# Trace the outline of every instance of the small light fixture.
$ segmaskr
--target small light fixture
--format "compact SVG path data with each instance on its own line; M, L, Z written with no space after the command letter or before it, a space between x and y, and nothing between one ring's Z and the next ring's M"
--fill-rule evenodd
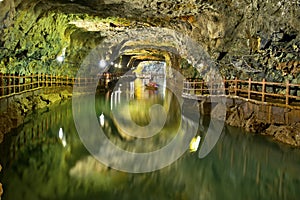
M59 56L55 59L59 62L62 63L64 60L64 56ZM0 1L1 1L2 0L0 0Z
M99 61L99 67L101 68L105 68L107 64L107 62L106 61L102 59L102 60Z
M66 47L62 49L62 53L58 56L57 56L56 60L60 63L62 63L64 61L66 52Z

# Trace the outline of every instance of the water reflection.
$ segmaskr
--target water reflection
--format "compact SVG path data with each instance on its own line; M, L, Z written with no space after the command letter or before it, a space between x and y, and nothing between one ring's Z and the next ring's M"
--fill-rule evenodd
M52 109L49 111L32 116L24 126L14 132L10 138L6 138L6 143L1 146L1 163L5 163L1 176L1 181L4 186L4 200L26 199L30 200L41 199L119 199L127 200L132 199L188 199L192 200L203 199L299 199L300 195L299 189L300 185L300 150L276 144L263 137L255 135L242 133L240 129L226 127L222 136L211 153L203 159L199 159L197 153L186 152L184 156L171 165L161 170L154 172L137 174L123 173L109 168L101 164L90 155L82 144L77 134L72 117L71 101ZM106 117L104 127L107 136L113 141L120 145L124 140L118 134L112 120L109 116L110 110L110 94L96 97L97 104L96 108L98 117L103 112ZM65 149L59 141L58 132L62 128L68 144ZM210 120L204 119L204 129ZM176 121L169 119L170 124L176 125ZM155 143L165 142L158 137ZM125 142L134 144L134 140Z
M133 85L137 92L133 93L138 97L133 99L128 98L127 90L131 87L130 82L125 82L119 81L113 92L114 98L110 97L112 106L110 106L111 111L104 113L113 122L108 126L104 125L104 129L99 128L99 122L95 120L95 113L97 116L100 114L95 112L95 103L99 105L99 101L92 95L86 96L78 96L72 99L73 107L73 114L76 127L82 142L91 154L96 156L99 160L112 168L128 172L142 173L159 169L170 164L179 158L186 151L193 136L197 133L198 121L195 122L187 117L188 111L185 115L181 113L181 105L178 100L178 96L172 92L166 91L163 96L159 92L145 98L140 98L139 93L148 93L148 90L141 85ZM161 90L166 90L162 83ZM136 121L131 119L136 117ZM114 127L116 131L111 131Z

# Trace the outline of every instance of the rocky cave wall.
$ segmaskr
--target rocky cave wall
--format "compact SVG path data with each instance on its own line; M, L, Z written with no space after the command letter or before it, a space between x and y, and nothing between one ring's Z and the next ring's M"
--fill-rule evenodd
M300 24L300 0L227 0L223 1L185 0L98 0L29 0L25 1L17 0L4 0L1 4L0 22L1 32L0 47L1 51L0 58L0 72L5 73L50 73L74 75L85 55L105 37L110 37L129 28L144 27L165 27L179 31L191 37L201 45L209 54L219 68L223 76L227 78L234 77L260 79L265 78L269 81L275 81L280 82L288 80L294 83L300 83L300 42L299 38ZM61 55L64 49L66 50L65 60L62 64L56 60L57 56ZM75 20L78 24L69 24Z

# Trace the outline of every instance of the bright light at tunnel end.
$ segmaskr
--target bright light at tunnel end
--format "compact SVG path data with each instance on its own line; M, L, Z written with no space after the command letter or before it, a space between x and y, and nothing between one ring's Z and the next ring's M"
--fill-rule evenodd
M122 149L114 144L107 138L99 124L95 109L95 95L73 95L72 100L73 117L77 131L81 140L89 152L99 161L109 167L118 170L130 173L143 173L150 172L161 169L170 165L188 151L192 139L196 136L200 119L199 111L197 108L191 109L187 108L193 104L185 105L185 100L182 96L182 91L179 86L175 84L167 86L181 104L181 120L177 134L170 143L153 152L139 153L131 152ZM222 85L223 81L217 69L212 63L209 56L200 45L187 36L170 29L162 28L147 28L143 29L135 29L129 30L125 33L120 33L111 38L106 39L85 58L87 64L82 64L77 74L77 78L92 77L95 72L101 74L105 72L109 63L113 66L113 63L107 62L106 60L115 60L122 52L120 45L126 46L126 41L136 42L151 41L159 49L164 47L159 46L163 43L172 44L171 52L178 54L190 62L206 80L214 81L218 85ZM205 137L201 139L199 150L199 158L205 157L213 148L217 142L224 126L225 117L223 119L211 120ZM184 79L183 75L171 68L173 76L172 81L180 80ZM76 83L73 89L73 94L76 94L82 90ZM111 53L110 58L107 54L118 45L118 52ZM118 112L111 112L112 118L118 120ZM92 63L96 55L105 59L98 59L94 66ZM151 133L152 129L146 126L149 135L155 135L155 132ZM90 88L96 93L96 85ZM217 103L224 103L220 98ZM97 65L97 69L90 68ZM198 104L196 99L194 105ZM118 83L115 87L119 87Z

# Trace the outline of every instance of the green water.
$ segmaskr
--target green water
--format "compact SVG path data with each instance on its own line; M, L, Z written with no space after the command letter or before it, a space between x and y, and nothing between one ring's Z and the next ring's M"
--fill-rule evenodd
M300 150L276 143L268 138L243 132L242 130L225 126L221 137L215 147L205 159L199 159L197 153L186 152L183 156L171 165L160 170L148 173L132 174L118 171L106 167L94 159L85 148L79 138L73 121L71 101L67 101L46 111L34 114L28 117L27 123L12 133L6 138L6 142L1 146L1 161L4 165L0 180L3 184L4 191L3 200L56 200L60 199L69 200L91 200L95 199L114 200L150 199L157 200L165 200L232 199L300 199ZM102 111L108 117L110 111L109 94L96 97L96 108L98 116ZM127 142L118 135L116 128L110 118L106 117L105 128L108 135L117 142L134 143L134 141ZM67 144L65 148L58 137L59 128L63 128ZM176 120L168 122L176 126ZM167 127L167 132L172 129ZM156 98L154 102L160 102ZM139 121L137 116L134 120ZM131 112L135 112L134 108Z

